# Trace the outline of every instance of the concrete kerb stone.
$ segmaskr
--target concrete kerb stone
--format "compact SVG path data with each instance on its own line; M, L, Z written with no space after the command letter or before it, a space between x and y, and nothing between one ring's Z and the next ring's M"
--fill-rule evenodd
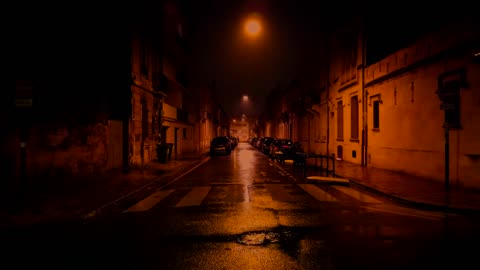
M358 179L352 178L348 178L349 182L353 185L357 187L365 190L372 193L380 196L385 197L398 203L409 206L419 208L423 210L433 210L437 211L439 209L436 207L432 207L432 205L428 204L421 203L403 198L387 192L382 191L374 187L364 184L360 181ZM336 174L337 177L343 177L343 176ZM443 210L445 210L445 207L442 207Z
M330 184L345 185L349 185L350 183L349 179L348 179L341 177L336 177L318 176L310 176L306 177L307 181L325 184Z
M348 178L350 184L354 185L370 192L384 197L401 204L421 210L432 211L436 211L448 213L467 214L480 214L480 209L468 209L436 204L427 203L411 200L386 192L380 190L374 187L364 184L357 179L353 178ZM344 177L340 175L334 174L338 177Z

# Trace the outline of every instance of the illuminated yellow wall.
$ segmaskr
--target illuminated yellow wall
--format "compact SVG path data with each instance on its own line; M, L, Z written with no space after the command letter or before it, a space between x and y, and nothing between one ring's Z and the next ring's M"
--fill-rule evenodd
M441 74L463 68L466 72L469 88L461 88L461 129L450 131L450 180L453 185L473 186L480 187L480 127L478 118L480 114L480 88L479 77L473 74L480 74L479 65L472 63L473 50L459 50L450 57L441 57L438 53L450 48L456 48L459 42L470 40L468 29L461 33L449 32L449 34L442 32L427 37L407 48L401 50L366 68L366 80L368 95L368 165L400 171L443 181L444 177L444 151L445 139L443 125L445 112L439 108L441 103L435 92L438 88L438 79ZM380 109L380 128L373 131L373 104L374 100L381 100Z

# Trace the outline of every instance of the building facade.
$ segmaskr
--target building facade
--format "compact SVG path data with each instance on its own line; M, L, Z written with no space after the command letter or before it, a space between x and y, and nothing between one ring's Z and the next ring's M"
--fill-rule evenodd
M477 122L480 115L480 86L479 81L480 67L474 60L480 49L480 31L469 19L452 24L433 32L407 47L397 51L378 62L370 65L365 69L366 111L366 116L368 129L367 166L387 168L441 181L445 180L445 166L449 167L449 178L452 185L480 187L480 139L480 129ZM439 94L444 91L451 92L451 97L445 100ZM444 161L447 150L448 162ZM447 142L450 149L444 149Z
M176 1L165 0L128 6L124 11L131 15L127 21L120 13L108 12L100 7L77 12L83 16L52 12L48 5L31 6L23 11L33 20L40 15L50 15L51 20L27 21L18 25L15 60L16 89L7 98L0 115L2 126L1 160L8 165L7 176L3 183L9 187L29 186L34 187L44 185L43 179L69 179L73 176L101 173L111 169L127 169L159 160L157 146L164 144L171 145L171 159L175 158L184 153L199 151L206 148L207 141L215 134L224 132L227 121L219 111L220 107L213 98L209 100L197 99L203 93L188 85L188 45L182 12ZM197 116L207 110L211 116L210 124L200 134ZM90 20L79 27L78 21L83 21L86 13ZM60 21L64 24L51 23Z
M338 31L332 31L329 39L327 80L317 88L315 84L291 85L270 95L265 114L267 121L263 126L264 134L280 138L288 138L301 143L306 152L320 154L335 154L336 158L364 166L370 166L398 171L423 177L437 181L447 181L454 186L480 187L480 150L479 146L480 130L477 119L480 115L479 78L480 37L478 19L466 18L454 21L424 35L408 45L373 63L367 63L366 45L362 19L352 17L350 22L338 26ZM313 95L306 89L315 89Z

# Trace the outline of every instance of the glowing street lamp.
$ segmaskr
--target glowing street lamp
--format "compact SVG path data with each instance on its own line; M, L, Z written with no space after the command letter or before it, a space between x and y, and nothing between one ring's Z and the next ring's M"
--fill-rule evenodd
M244 25L244 31L247 36L252 37L256 37L260 34L262 30L262 26L260 21L259 18L255 17L248 17Z

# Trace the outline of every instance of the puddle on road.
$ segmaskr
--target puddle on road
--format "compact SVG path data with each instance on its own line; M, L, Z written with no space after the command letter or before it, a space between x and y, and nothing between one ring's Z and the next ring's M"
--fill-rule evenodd
M285 229L280 229L276 231L265 231L249 232L242 234L237 237L237 242L244 245L258 246L271 244L272 243L287 242L291 242L297 240L301 237L301 234L292 230L294 229L289 229L283 228Z
M235 240L239 244L247 246L265 246L274 245L293 258L299 258L306 254L313 253L326 255L328 257L330 253L325 240L326 234L328 234L328 230L324 230L327 228L318 228L280 227L269 231L258 231L248 232L238 235Z
M238 238L237 242L244 245L254 245L256 246L279 242L280 240L281 235L279 233L269 232L255 232L253 233L248 233L243 235Z

